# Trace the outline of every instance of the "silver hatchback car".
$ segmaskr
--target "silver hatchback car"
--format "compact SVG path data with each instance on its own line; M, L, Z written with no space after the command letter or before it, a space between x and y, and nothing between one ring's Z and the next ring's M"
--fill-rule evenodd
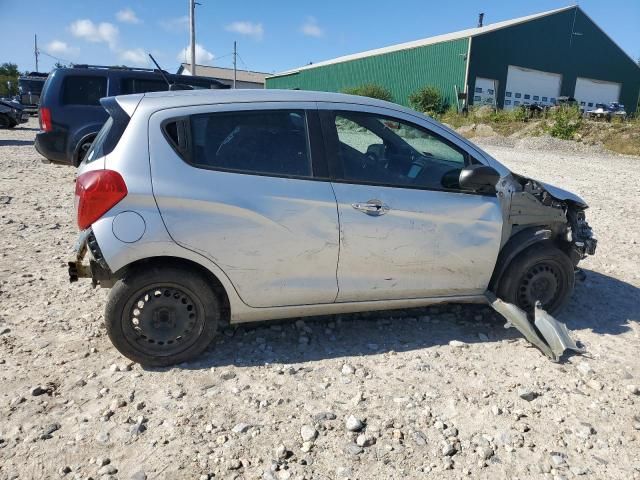
M110 116L79 168L76 185L77 222L81 232L69 271L72 281L84 276L103 287L112 287L104 316L111 341L124 356L146 365L161 366L191 360L206 348L221 325L280 318L426 306L444 302L487 302L487 291L531 314L537 301L550 313L563 306L572 292L578 261L595 252L596 242L585 219L586 202L574 194L513 173L475 145L434 120L399 105L362 97L320 92L231 90L163 92L102 99Z

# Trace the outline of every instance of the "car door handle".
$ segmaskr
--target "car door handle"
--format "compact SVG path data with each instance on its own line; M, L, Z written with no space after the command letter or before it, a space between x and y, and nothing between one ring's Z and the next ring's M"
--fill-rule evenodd
M371 216L380 216L386 214L390 210L389 206L378 200L371 200L361 203L353 203L352 206L355 209L367 214Z

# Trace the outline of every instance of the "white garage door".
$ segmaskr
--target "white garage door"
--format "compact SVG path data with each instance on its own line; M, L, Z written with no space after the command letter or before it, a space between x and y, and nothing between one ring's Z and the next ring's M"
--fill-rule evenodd
M541 71L510 65L508 71L504 103L504 109L509 110L520 105L538 104L543 105L552 105L560 94L562 76L559 74Z
M582 107L590 108L599 103L607 104L613 102L618 102L621 88L621 84L617 83L601 81L578 77L577 79L574 97L576 98Z
M498 84L497 80L479 77L476 77L474 96L474 105L488 105L495 106L496 102L497 90Z

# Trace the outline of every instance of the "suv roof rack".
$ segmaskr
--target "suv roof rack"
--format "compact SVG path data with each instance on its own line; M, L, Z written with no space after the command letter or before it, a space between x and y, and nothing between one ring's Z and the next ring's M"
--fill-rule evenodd
M103 69L113 70L134 71L140 71L160 73L160 70L156 69L144 68L137 67L117 66L96 65L88 64L73 64L73 68L80 68ZM165 73L169 73L163 70L161 70Z

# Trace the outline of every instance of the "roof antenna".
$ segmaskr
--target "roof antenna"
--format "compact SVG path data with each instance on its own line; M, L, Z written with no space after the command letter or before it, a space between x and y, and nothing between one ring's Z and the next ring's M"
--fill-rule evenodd
M477 27L479 28L483 27L483 21L485 13L479 13L478 18L478 23Z
M178 90L189 90L194 89L190 86L181 84L171 83L165 72L150 53L148 55L151 59L157 68L159 72L162 76L165 82L167 83L169 91Z
M157 68L159 72L162 76L164 80L167 84L168 85L168 89L171 90L172 85L168 78L163 70L151 54L149 53L148 55Z

